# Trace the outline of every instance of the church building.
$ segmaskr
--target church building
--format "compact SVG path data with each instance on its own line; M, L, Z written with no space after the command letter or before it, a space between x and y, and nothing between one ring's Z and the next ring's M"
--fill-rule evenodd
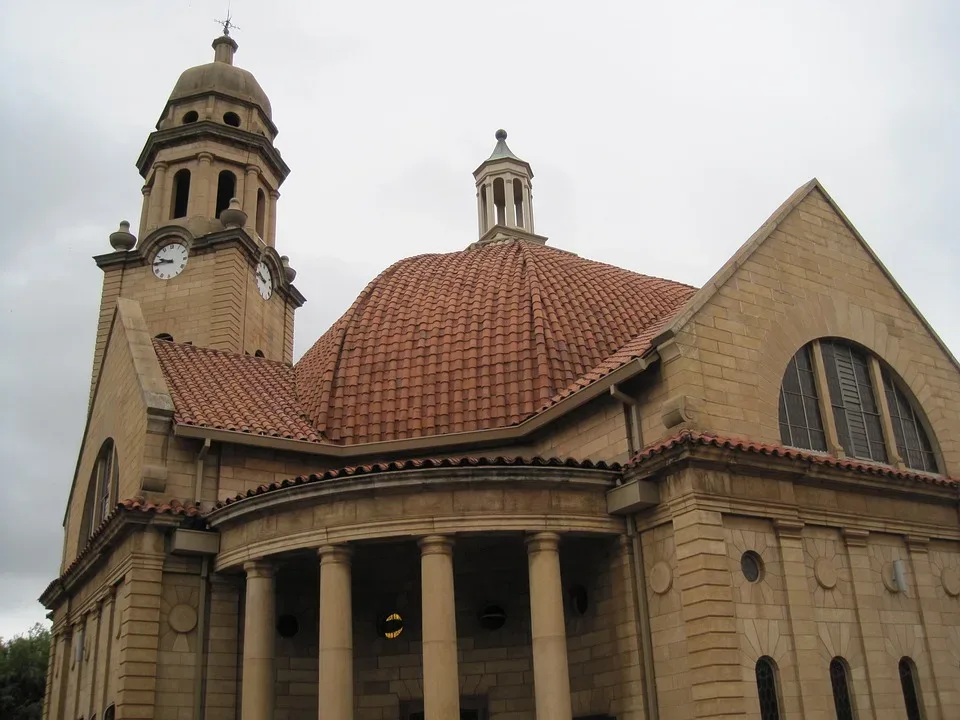
M44 720L691 720L955 720L960 717L960 365L817 179L794 191L701 289L579 257L535 226L532 166L510 150L504 130L474 172L479 230L454 252L409 257L384 270L297 362L293 362L294 317L305 300L276 231L280 189L290 169L276 148L270 100L251 73L234 65L237 43L227 33L213 41L214 61L182 72L136 163L145 183L139 225L121 224L94 259L104 275L82 444L65 510L62 568L40 598L53 620ZM301 289L316 296L323 278L300 277Z

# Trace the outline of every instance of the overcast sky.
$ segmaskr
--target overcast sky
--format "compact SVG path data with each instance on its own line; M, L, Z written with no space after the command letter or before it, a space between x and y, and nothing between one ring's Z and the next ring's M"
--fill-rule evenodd
M406 255L464 249L477 235L472 170L493 150L495 129L506 127L512 150L535 168L536 228L558 247L644 273L701 285L797 186L818 176L955 354L959 353L960 163L957 129L960 125L960 4L953 2L714 0L691 2L529 0L495 3L419 0L346 3L232 0L238 65L253 71L272 101L280 149L292 170L279 202L277 250L290 256L307 303L297 314L296 355L302 354L378 271ZM142 181L133 165L182 69L213 60L212 42L227 1L201 0L6 0L0 4L2 262L0 269L3 514L0 531L0 637L25 630L44 615L35 598L59 570L62 517L83 428L102 275L90 256L110 250L107 238L122 218L138 226Z

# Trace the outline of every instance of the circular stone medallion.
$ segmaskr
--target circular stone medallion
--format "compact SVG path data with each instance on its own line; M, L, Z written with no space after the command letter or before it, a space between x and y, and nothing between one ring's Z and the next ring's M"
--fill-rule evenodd
M952 567L943 568L941 575L941 583L945 591L949 596L954 597L960 596L960 571Z
M670 588L672 584L672 571L668 563L664 561L658 561L652 568L650 572L650 586L654 593L661 595L667 592Z
M192 607L185 604L178 604L171 609L168 618L168 623L173 630L179 633L188 633L196 627L197 621L197 611Z
M832 559L833 558L821 557L815 561L814 570L814 574L817 581L820 586L825 589L833 589L837 583L837 572Z

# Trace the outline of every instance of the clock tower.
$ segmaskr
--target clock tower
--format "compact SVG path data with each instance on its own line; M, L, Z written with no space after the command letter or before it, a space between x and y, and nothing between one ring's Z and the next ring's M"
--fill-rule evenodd
M278 190L290 171L273 142L277 134L269 100L252 73L233 65L238 43L226 33L213 41L214 61L183 71L136 163L144 180L142 209L137 238L125 222L109 238L114 251L94 258L105 274L92 375L95 384L118 297L138 301L150 331L155 337L283 361L292 362L294 312L305 300L292 283L296 273L275 249Z

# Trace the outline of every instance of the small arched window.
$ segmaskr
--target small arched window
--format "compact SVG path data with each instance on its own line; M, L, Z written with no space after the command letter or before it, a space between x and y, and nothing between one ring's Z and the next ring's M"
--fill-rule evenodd
M921 695L918 682L916 667L912 659L905 656L899 660L899 671L903 696L905 705L907 720L924 720L920 699Z
M495 206L495 224L506 225L506 199L505 184L503 178L496 178L493 183L493 198Z
M781 441L784 445L826 452L829 440L823 421L824 414L832 418L836 436L829 444L838 444L847 456L884 463L896 456L909 468L930 472L938 472L936 456L917 406L910 401L902 383L892 370L862 348L840 339L824 339L802 347L790 361L782 380L779 398L779 418ZM826 382L816 382L819 374Z
M181 218L187 216L191 174L189 170L185 169L181 169L174 174L173 179L172 204L171 207L171 219Z
M219 173L218 180L215 217L219 218L222 211L228 208L231 200L235 195L236 185L236 176L228 170L224 170Z
M855 718L849 684L849 678L848 665L842 657L835 657L831 660L829 668L837 720L855 720Z
M117 498L119 466L116 449L112 440L108 439L102 445L94 465L87 493L84 516L81 531L84 540L92 534L109 514Z
M760 709L761 720L780 720L780 711L779 692L775 662L769 656L762 656L756 663L755 671Z
M262 189L258 189L257 194L256 217L256 232L262 239L264 235L266 207L265 195Z
M172 335L168 333L161 333L157 335L156 334L155 339L169 342L173 342L174 339Z

